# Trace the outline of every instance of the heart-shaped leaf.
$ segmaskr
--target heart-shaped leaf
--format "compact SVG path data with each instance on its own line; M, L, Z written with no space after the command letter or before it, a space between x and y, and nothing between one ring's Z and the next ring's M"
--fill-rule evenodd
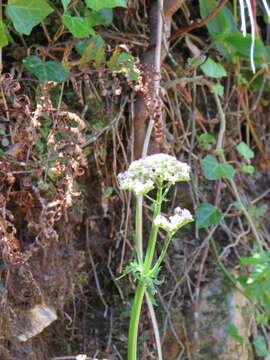
M63 66L61 63L54 61L42 62L38 57L34 56L29 56L25 58L24 57L23 62L26 68L31 72L42 82L52 81L59 82L63 81L67 79L68 75Z
M26 35L30 34L34 26L38 25L46 16L53 12L53 10L48 4L45 0L9 0L8 5L6 9L6 14L12 21L15 28L18 32Z
M197 229L206 228L212 225L217 225L220 221L222 216L222 212L209 203L208 202L204 202L197 207L195 211L196 223L196 227Z

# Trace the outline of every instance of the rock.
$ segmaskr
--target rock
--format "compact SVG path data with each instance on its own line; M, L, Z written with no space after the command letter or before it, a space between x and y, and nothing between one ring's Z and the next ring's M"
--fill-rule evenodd
M20 311L15 322L13 324L11 329L12 337L21 342L25 342L39 334L47 327L58 318L57 317L55 310L43 303L37 304L32 308L25 311Z
M197 321L192 320L188 330L189 332L192 344L192 360L254 360L252 349L248 339L250 335L250 325L247 318L244 315L244 311L248 304L248 300L242 293L235 289L223 273L216 273L214 279L209 282L203 289L196 309ZM235 338L229 335L228 330L228 325L233 325L237 330L238 334L245 340L244 344L239 343Z

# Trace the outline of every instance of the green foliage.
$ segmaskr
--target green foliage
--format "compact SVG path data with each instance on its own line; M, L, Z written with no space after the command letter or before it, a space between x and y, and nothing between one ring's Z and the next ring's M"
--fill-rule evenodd
M251 175L255 173L255 168L251 165L245 165L241 167L241 170L246 173L251 174Z
M248 271L246 274L239 277L238 280L242 286L246 295L254 302L254 306L258 306L264 312L268 319L270 315L270 252L266 251L259 251L255 249L252 253L251 257L245 258L240 258L241 264L245 266Z
M225 35L236 31L236 27L231 12L225 7L224 7L209 21L208 21L206 25L209 32L213 38L219 38ZM202 18L205 18L218 4L218 2L214 0L200 0L200 13Z
M230 324L228 326L228 331L229 335L235 339L239 344L243 345L244 343L244 339L243 337L239 335L238 330L235 326L236 325Z
M222 216L222 212L209 203L205 202L204 202L197 207L195 211L196 223L196 227L197 229L206 228L213 225L217 225L220 221Z
M202 166L204 171L204 175L206 179L211 180L216 180L223 177L228 179L230 180L234 177L235 171L233 167L231 165L227 164L219 163L216 158L211 155L207 155L202 161Z
M237 145L236 150L244 157L248 159L252 158L254 157L254 153L249 147L246 143L242 142Z
M251 41L251 36L252 35L248 34L244 38L243 34L238 32L239 33L232 34L227 36L223 39L225 43L231 46L235 55L241 56L244 57L249 58L250 54L250 50L252 39ZM255 42L254 55L255 58L258 58L262 56L266 55L265 47L260 39L256 38Z
M221 97L223 97L224 93L224 87L220 84L215 84L211 86L213 87L212 88L215 93Z
M254 217L260 217L265 215L267 211L268 210L264 207L258 207L254 205L253 205L248 208L248 210L249 214Z
M256 335L254 339L253 340L253 344L255 349L256 355L260 356L261 357L266 357L268 354L268 349L266 341L264 336L260 335Z
M30 71L42 82L52 81L59 82L66 80L68 76L67 72L66 72L61 63L54 61L52 61L42 62L38 57L34 56L29 56L25 58L24 58L23 62L26 68Z
M201 65L200 64L201 69L204 73L206 75L213 78L221 78L228 75L226 71L222 65L214 61L210 58L209 57L206 61L206 62Z
M6 27L2 20L0 18L0 47L3 47L7 45L9 41L8 37L8 33L7 32Z
M107 26L111 25L113 18L113 10L109 8L103 8L102 10L96 11L87 12L86 14L86 18L89 22L89 25L93 26L91 27L98 25L103 25Z
M61 0L61 2L63 6L64 10L66 10L71 1L72 0Z
M198 140L203 142L208 143L214 144L215 142L215 137L211 134L207 133L203 133L205 134L200 134L202 135L198 136Z
M200 56L196 56L192 58L188 58L188 65L192 67L196 68L204 63L206 59L206 56L204 55L198 55Z
M90 8L95 11L98 11L104 8L108 8L123 7L127 7L126 0L85 0L86 5Z
M235 63L235 58L238 57L244 60L249 60L250 56L251 42L251 34L247 34L245 38L242 33L238 29L238 24L236 24L235 19L229 7L225 5L206 25L210 35L214 42L215 46L218 50L226 59L232 63ZM267 50L260 39L256 38L255 42L254 59L257 66L262 65L265 57L267 57ZM202 18L205 18L219 3L215 0L200 0L200 13Z
M94 30L89 23L88 19L84 17L78 16L71 16L69 12L67 12L63 15L62 19L63 23L68 29L75 37L80 38L86 37L91 34L91 35L95 35L95 31Z
M53 10L48 4L45 0L9 0L8 5L6 9L6 14L12 21L15 28L18 32L22 34L29 35L31 32L34 26L38 25L46 16L53 12Z

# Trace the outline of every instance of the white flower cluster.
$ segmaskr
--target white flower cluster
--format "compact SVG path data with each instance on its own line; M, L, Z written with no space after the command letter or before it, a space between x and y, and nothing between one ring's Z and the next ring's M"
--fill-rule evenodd
M251 66L254 73L255 73L254 52L255 44L256 32L255 15L253 10L252 1L250 0L239 0L241 19L241 30L245 38L247 32L246 27L245 5L247 6L248 14L249 20L250 18L251 30L251 34L252 40L251 44L250 53ZM263 5L270 20L270 9L268 3L267 5L267 0L262 0Z
M188 209L183 209L179 207L177 207L174 211L174 215L168 218L162 215L159 215L155 218L154 223L155 225L160 227L172 235L183 226L187 224L188 223L193 221L193 217Z
M151 155L139 160L133 161L130 165L127 171L119 174L118 177L120 188L124 190L133 190L136 195L145 194L154 188L154 184L159 184L165 181L172 183L180 181L188 181L190 177L189 173L191 168L185 163L179 161L174 157L163 153L159 154Z

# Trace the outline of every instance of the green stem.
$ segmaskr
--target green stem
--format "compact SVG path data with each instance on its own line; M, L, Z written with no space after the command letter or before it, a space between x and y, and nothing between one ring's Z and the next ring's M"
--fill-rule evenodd
M136 289L133 306L132 307L130 323L129 329L128 340L128 360L137 360L137 346L138 330L140 315L143 299L145 293L146 287L144 283L140 282L139 282Z
M154 254L158 230L158 225L157 227L154 223L156 216L160 214L161 208L162 198L163 200L162 193L162 186L160 186L157 191L157 196L155 205L154 209L153 220L148 242L145 259L144 264L144 271L145 273L149 271L150 270Z
M143 256L142 237L142 203L143 199L142 195L136 197L136 224L135 222L136 230L135 249L137 257L139 263L142 264L143 260Z
M157 261L156 262L154 266L147 274L147 276L151 277L157 271L161 264L167 252L168 247L172 238L170 235L165 241L165 243Z

